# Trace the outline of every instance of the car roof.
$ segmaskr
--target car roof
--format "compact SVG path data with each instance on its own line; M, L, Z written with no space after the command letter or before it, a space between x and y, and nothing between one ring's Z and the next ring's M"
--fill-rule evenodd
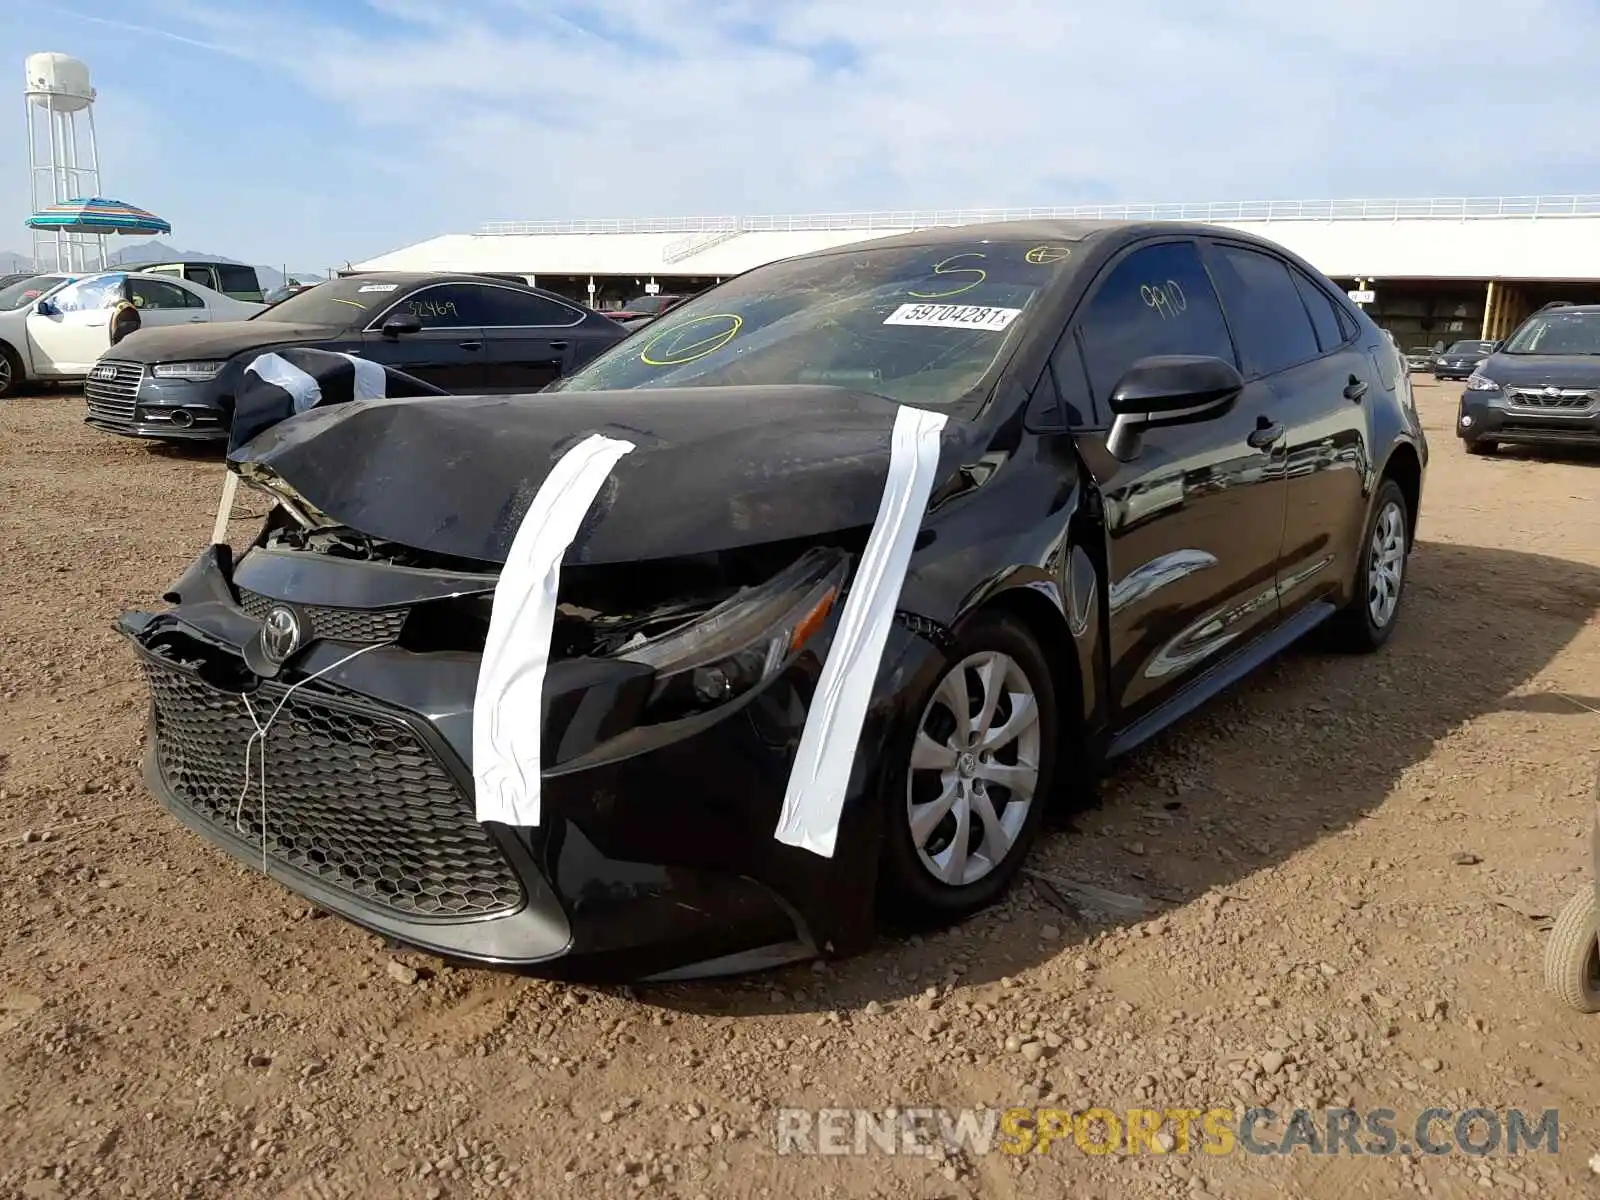
M1077 219L1043 219L1039 220L1015 220L921 228L865 242L850 243L797 256L801 258L818 257L869 248L932 247L980 242L985 240L1083 242L1108 240L1127 241L1150 236L1175 237L1220 237L1252 244L1298 259L1291 251L1267 239L1228 227L1193 222Z

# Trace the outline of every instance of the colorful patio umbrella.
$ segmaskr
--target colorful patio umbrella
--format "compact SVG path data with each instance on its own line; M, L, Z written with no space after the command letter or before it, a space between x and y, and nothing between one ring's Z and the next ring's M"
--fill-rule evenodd
M29 228L44 230L57 230L134 235L170 234L171 227L169 222L145 210L117 200L95 197L72 199L56 203L33 214L25 223Z

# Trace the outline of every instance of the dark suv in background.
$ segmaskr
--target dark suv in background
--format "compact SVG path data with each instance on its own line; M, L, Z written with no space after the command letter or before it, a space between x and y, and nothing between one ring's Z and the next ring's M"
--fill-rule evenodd
M1463 340L1454 343L1433 358L1431 368L1435 380L1466 380L1482 361L1492 353L1495 343L1485 340Z
M1540 445L1600 445L1600 305L1559 305L1543 309L1526 319L1506 341L1498 344L1470 375L1460 401L1456 431L1469 453L1492 454L1501 443Z

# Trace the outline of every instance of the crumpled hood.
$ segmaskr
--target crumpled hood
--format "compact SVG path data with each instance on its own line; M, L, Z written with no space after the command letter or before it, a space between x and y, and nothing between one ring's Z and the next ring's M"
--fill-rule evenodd
M225 359L244 351L277 345L314 343L340 337L342 331L329 327L260 320L195 323L140 329L116 345L114 357L120 360L148 363L196 360Z
M1496 353L1478 365L1479 372L1501 386L1532 387L1552 386L1567 389L1600 389L1600 356L1580 355L1531 355Z
M625 439L637 446L615 466L566 556L568 564L618 563L709 552L872 525L883 494L897 404L878 396L825 386L785 385L555 393L505 397L450 397L365 401L315 409L275 425L230 455L230 462L267 468L315 509L364 534L435 553L486 562L504 562L528 505L560 455L590 433ZM959 460L972 427L958 421L945 426L939 478Z

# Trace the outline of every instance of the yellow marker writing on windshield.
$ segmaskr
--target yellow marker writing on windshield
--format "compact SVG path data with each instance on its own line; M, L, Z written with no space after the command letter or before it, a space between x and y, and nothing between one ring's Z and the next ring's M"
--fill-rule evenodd
M982 259L985 255L978 252L966 252L945 259L934 265L931 273L937 276L951 276L976 275L976 279L950 290L932 293L911 290L906 294L919 299L944 299L965 293L981 285L987 278L987 271L980 267L957 267L949 265L960 259L971 257Z
M1069 257L1071 253L1070 247L1057 245L1040 245L1028 250L1024 256L1027 263L1035 265L1047 265L1063 261Z
M682 323L651 338L640 351L640 360L647 365L662 367L683 365L704 357L724 347L739 333L743 323L742 318L734 314L709 314ZM686 335L692 335L692 340L684 340Z

